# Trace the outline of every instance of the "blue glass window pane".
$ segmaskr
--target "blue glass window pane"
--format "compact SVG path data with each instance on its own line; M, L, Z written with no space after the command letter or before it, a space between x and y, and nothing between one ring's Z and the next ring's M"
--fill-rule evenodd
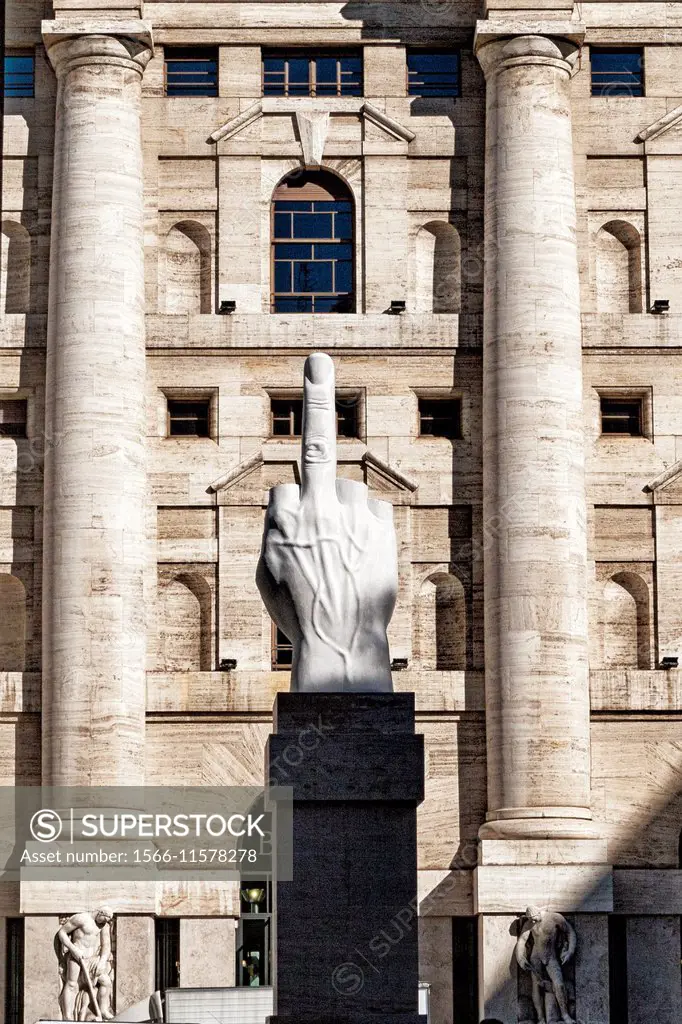
M315 212L320 212L337 211L343 210L344 212L350 209L350 203L339 201L316 201L314 204L314 208Z
M335 292L350 292L352 289L352 262L348 261L339 261L336 265Z
M408 94L415 96L458 96L460 92L459 87L459 73L460 61L458 52L438 53L431 53L420 51L416 51L408 54L407 58L408 70Z
M265 57L263 61L264 72L284 72L285 58L274 57Z
M294 264L293 291L314 292L331 292L333 288L333 275L332 270L333 264L329 262L303 262Z
M293 214L294 224L294 238L328 238L332 237L332 218L331 214L307 214Z
M592 94L602 96L643 96L643 51L605 51L593 50L591 54L591 78Z
M274 302L274 311L283 313L287 312L300 313L312 312L312 298L307 297L291 298L284 298L277 296Z
M275 290L278 292L291 292L291 264L288 262L275 262Z
M312 244L275 244L275 259L312 259Z
M312 203L309 201L289 201L277 200L275 207L277 211L297 211L312 210Z
M309 81L309 60L306 58L291 58L288 60L289 72L289 83L304 83L307 85Z
M275 238L291 238L291 215L289 214L276 212L274 216L274 234Z
M335 215L335 225L333 237L341 239L350 239L352 236L352 216L344 213Z
M25 55L21 56L5 56L5 65L7 70L16 72L33 73L34 59L32 56Z
M332 83L336 89L337 71L337 59L334 57L321 57L316 60L316 81L318 85L321 83Z
M322 243L316 243L314 249L316 259L352 259L352 246L348 243L332 243L328 244Z
M165 63L166 81L166 94L170 96L218 96L218 66L215 52L199 52L188 49L174 49L167 50Z
M19 55L15 56L4 56L4 93L7 98L31 98L34 94L34 57L27 55Z
M339 298L337 297L321 297L315 296L315 300L314 312L323 313L344 312L349 311L349 303L346 297Z

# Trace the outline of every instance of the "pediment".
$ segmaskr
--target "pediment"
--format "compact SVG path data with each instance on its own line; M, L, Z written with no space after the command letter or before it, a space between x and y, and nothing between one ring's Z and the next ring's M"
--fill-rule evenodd
M265 505L269 488L281 483L300 483L300 464L294 451L298 452L298 445L284 444L265 447L212 482L207 490L215 494L218 505ZM362 450L362 445L352 445L347 448L340 446L337 456L338 476L366 483L372 496L380 497L399 505L411 503L418 484L367 450Z
M356 116L361 125L364 144L371 144L380 141L399 144L403 148L416 137L414 133L399 122L371 104L356 98L319 99L315 98L263 97L216 129L207 140L209 144L252 141L255 137L255 125L264 117L290 117L295 124L297 136L301 146L303 162L307 166L319 166L323 158L328 136L335 118L346 118Z
M661 473L645 487L645 491L653 494L654 504L682 504L682 459L678 461Z
M670 133L674 136L678 135L682 129L682 105L678 105L638 133L634 141L638 143L644 143L648 146L657 142ZM655 150L658 151L658 145Z

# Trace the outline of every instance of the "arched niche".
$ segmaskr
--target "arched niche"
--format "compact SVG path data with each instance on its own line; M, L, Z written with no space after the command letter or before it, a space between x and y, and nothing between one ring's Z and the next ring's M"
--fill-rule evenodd
M164 275L163 288L165 295L165 312L172 314L182 313L203 314L212 312L211 289L211 256L212 248L210 231L203 225L191 219L175 224L169 231L165 242L163 271Z
M614 574L604 585L602 597L603 663L604 668L632 668L649 669L651 665L650 610L649 588L645 580L633 572L623 571Z
M415 308L417 312L434 313L459 313L461 309L461 243L458 231L452 224L444 221L431 221L420 228L417 234L415 246Z
M615 219L606 223L599 229L596 239L596 276L597 312L628 313L641 313L643 300L642 291L642 248L640 232L633 225L623 220Z
M442 571L427 578L422 584L418 595L417 610L417 634L415 641L417 660L420 667L427 670L464 670L466 666L466 596L463 584L457 576Z

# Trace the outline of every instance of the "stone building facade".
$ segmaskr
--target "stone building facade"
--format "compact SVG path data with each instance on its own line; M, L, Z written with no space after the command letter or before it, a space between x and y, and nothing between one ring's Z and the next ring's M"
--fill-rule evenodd
M579 943L570 979L575 1016L586 1024L674 1024L682 1019L680 960L682 784L682 292L682 4L489 0L269 3L228 0L6 0L6 56L29 58L5 101L0 336L0 701L1 784L244 784L260 781L274 695L288 685L286 638L274 634L253 582L268 487L297 478L301 362L312 349L333 355L339 391L339 472L393 503L399 543L400 594L389 634L397 689L414 691L427 754L426 798L419 812L421 980L430 984L432 1024L533 1019L525 979L510 966L519 914L532 903L560 911L574 923ZM0 978L23 1002L6 1001L8 1022L56 1016L59 981L52 941L62 915L107 901L116 911L116 1001L119 1011L153 990L160 921L178 921L181 985L233 985L239 896L232 886L169 885L132 891L93 885L74 888L5 885L0 893ZM290 217L319 214L306 257ZM306 82L288 65L308 59Z

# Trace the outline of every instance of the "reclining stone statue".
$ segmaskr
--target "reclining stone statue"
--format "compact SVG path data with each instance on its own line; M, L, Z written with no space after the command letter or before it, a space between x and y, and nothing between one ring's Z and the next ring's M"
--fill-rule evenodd
M301 485L287 483L271 488L256 579L268 613L293 644L292 691L392 691L389 650L386 632L395 604L398 586L397 553L391 504L369 498L366 484L336 477L336 425L334 365L329 355L314 352L305 362L304 374Z

